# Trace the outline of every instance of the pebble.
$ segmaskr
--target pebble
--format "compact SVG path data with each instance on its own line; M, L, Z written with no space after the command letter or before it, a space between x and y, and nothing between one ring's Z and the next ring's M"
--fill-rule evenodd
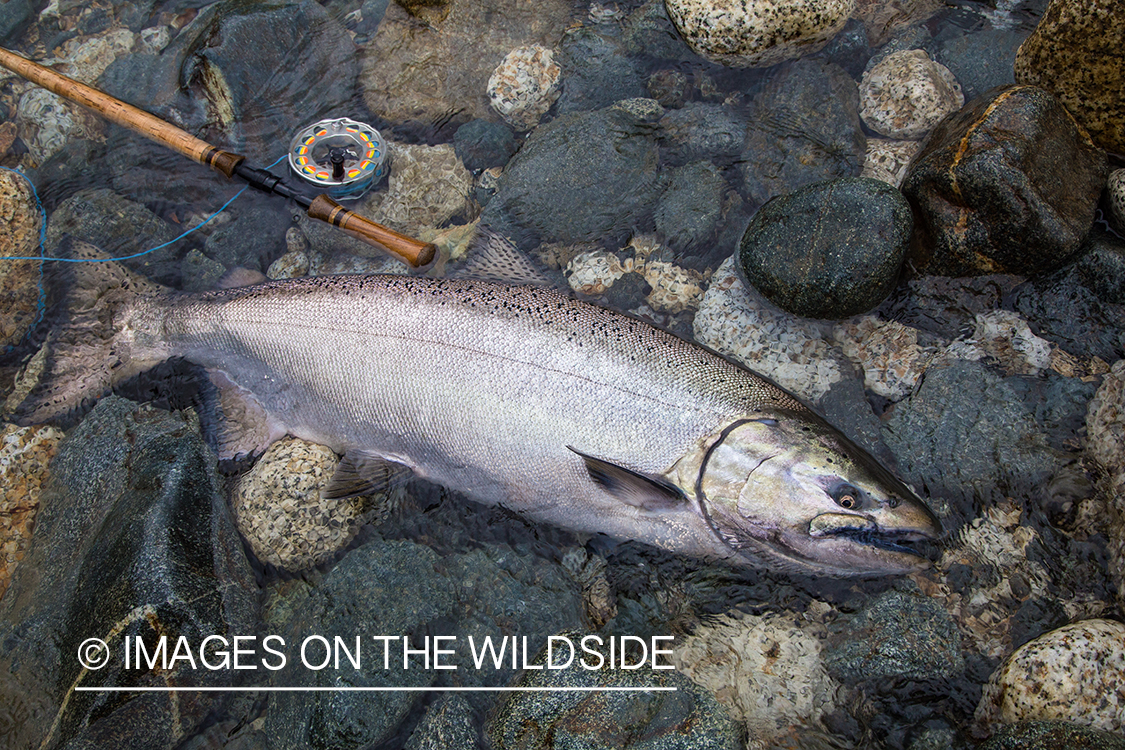
M851 376L852 366L838 349L829 343L831 328L828 324L802 318L778 309L742 282L735 269L735 260L732 255L715 270L693 321L694 335L697 341L735 359L809 401L818 401L834 383Z
M643 275L646 282L653 288L646 298L646 302L656 311L670 313L677 313L698 308L704 293L705 284L704 275L699 271L679 267L669 262L649 261L643 265Z
M958 84L949 70L942 65L931 60L924 50L903 50L889 55L865 72L860 83L860 114L865 124L874 131L889 138L918 140L924 138L940 120L964 106L964 97Z
M1016 650L993 675L986 686L975 716L977 722L985 726L1035 720L1060 720L1120 734L1125 728L1125 624L1114 620L1093 619L1071 624L1045 634Z
M690 635L675 644L673 660L678 671L712 693L736 721L745 722L753 736L760 740L769 738L795 724L819 724L824 717L836 710L839 685L828 673L824 663L820 638L783 616L772 614L760 616L738 613L721 616L712 624L701 625Z
M560 92L561 68L554 60L552 51L538 44L517 47L509 53L493 72L488 82L487 92L492 108L508 123L518 131L530 130L537 125L540 119L557 99Z
M753 3L733 3L710 0L665 0L667 13L682 38L694 52L708 60L732 67L768 67L787 60L814 54L824 47L844 26L855 8L855 0L771 0Z
M565 273L568 283L573 290L586 296L597 296L602 294L626 273L632 271L626 269L617 255L601 250L582 252L567 263Z
M921 142L913 140L890 140L875 138L868 138L864 166L861 176L880 180L898 188L903 182L911 161L921 149Z
M23 427L6 424L0 432L0 599L4 595L17 565L24 557L30 547L31 535L39 505L40 489L48 474L48 466L64 433L51 426Z
M299 251L291 251L286 253L272 263L269 267L266 274L267 278L275 280L297 278L307 275L310 267L310 261L307 253Z
M339 464L336 455L328 448L291 438L277 442L267 450L248 473L241 478L232 497L232 508L237 526L261 561L290 571L303 570L329 560L350 543L363 523L372 515L370 499L364 497L329 500L321 497L320 492Z
M1051 342L1037 336L1032 331L1027 321L1017 313L1009 310L996 310L974 316L977 323L972 333L967 337L953 342L947 350L948 355L967 360L979 360L986 357L993 359L1010 375L1037 375L1046 370L1052 370L1071 377L1082 368L1078 360Z

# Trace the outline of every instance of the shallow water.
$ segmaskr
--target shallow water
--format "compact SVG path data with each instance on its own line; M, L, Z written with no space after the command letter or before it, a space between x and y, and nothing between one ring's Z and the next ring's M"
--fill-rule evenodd
M607 635L684 637L739 613L759 618L768 639L774 615L794 623L832 659L856 639L879 645L889 635L859 616L901 594L926 602L895 625L927 631L917 642L938 652L930 675L916 664L881 678L847 678L848 666L834 662L833 707L801 718L779 713L793 727L752 747L972 747L969 729L985 681L1011 648L1072 619L1123 616L1106 573L1106 539L1075 534L1077 507L1093 490L1077 463L1084 438L1084 408L1101 378L1005 372L982 385L982 394L1015 393L1040 425L1037 438L1065 457L1069 470L1047 471L1051 491L1043 493L1031 460L980 481L946 467L926 475L948 492L930 497L949 530L943 566L909 578L836 580L762 571L738 571L668 554L639 544L581 537L467 501L433 485L415 481L390 514L364 511L356 517L370 523L336 552L295 574L259 558L244 544L264 606L258 633L272 632L309 597L360 551L395 542L424 544L438 563L472 580L471 557L478 553L528 586L491 616L516 635L527 599L563 580L585 605L583 627ZM4 43L37 60L50 57L65 44L122 27L169 30L170 41L144 58L139 45L92 82L264 167L285 154L292 134L322 117L345 116L376 126L395 148L447 145L474 115L461 100L429 105L424 115L379 116L362 91L360 50L375 43L386 5L353 0L328 3L277 21L280 43L259 31L261 45L245 30L200 37L198 28L216 9L182 2L59 7ZM242 187L118 127L92 122L63 136L64 147L47 157L30 142L53 118L29 128L20 116L20 137L0 163L27 172L49 219L48 256L65 233L78 234L115 257L142 253L206 220ZM322 240L308 218L280 199L248 190L201 228L129 264L159 283L192 291L207 288L234 266L266 272L296 237L322 271L404 272L384 259L320 252L340 240ZM725 69L694 58L676 59L626 53L627 21L640 2L570 7L569 24L597 33L609 49L587 59L591 83L565 93L542 123L650 92L633 90L657 73L683 87L683 103L704 102L741 112L761 89L771 71ZM631 237L656 235L656 259L691 269L707 280L732 252L755 206L742 184L742 156L711 154L710 162L722 179L724 210L702 246L676 247L677 226L659 231L651 212L628 226L617 218L632 211L633 194L592 211L591 224L606 228L558 244L619 252ZM1020 278L994 278L920 290L903 282L879 314L921 331L921 345L943 346L974 325L973 312L1007 307ZM962 1L905 25L893 35L902 48L934 47L992 27L1029 33L1037 20L1036 10ZM256 747L302 708L291 699L285 713L270 715L269 701L237 699L215 705L182 740L184 747ZM893 401L870 391L817 404L843 429L868 445L895 416ZM172 365L157 382L133 383L122 395L180 409L200 405L200 387L191 368ZM490 192L488 176L475 171L470 198L443 213L433 209L410 232L460 226L477 219ZM598 302L639 314L682 335L691 335L692 311L652 310L640 292L619 289ZM399 717L372 747L401 747L425 722L436 695L385 710ZM817 60L830 59L857 79L874 49L854 40L863 35L855 23ZM24 704L0 712L0 735L44 737L26 728L66 713ZM480 747L487 747L485 724L496 712L495 697L472 696L467 712ZM542 229L517 223L503 227L521 249L544 259ZM0 83L0 112L11 122L30 86L10 78ZM384 180L362 202L378 220L397 221ZM652 170L663 179L673 167L692 159L662 141ZM433 76L433 91L412 91L413 99L441 99L458 70ZM399 202L438 203L422 184L401 187ZM210 65L223 70L237 96L228 101L217 95ZM455 614L448 612L419 626L416 634L446 633ZM504 19L486 17L479 22L500 36L512 34ZM101 188L103 198L76 205L74 193ZM253 3L229 5L231 18L250 13ZM1002 450L979 461L1018 461ZM899 454L898 463L915 468L923 459ZM599 613L593 603L607 592L611 605ZM19 353L31 355L35 337L20 343ZM805 128L807 122L786 122L778 130ZM437 688L459 684L439 674ZM790 647L779 639L768 656ZM953 630L960 644L940 643ZM3 395L15 373L6 370ZM832 143L818 146L835 159ZM229 492L238 473L224 479ZM1018 433L999 431L1000 442Z

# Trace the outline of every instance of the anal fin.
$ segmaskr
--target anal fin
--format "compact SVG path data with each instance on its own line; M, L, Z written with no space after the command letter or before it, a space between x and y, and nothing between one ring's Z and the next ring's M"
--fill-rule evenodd
M377 493L388 490L405 481L412 475L413 471L410 466L379 455L356 450L349 450L340 462L334 474L320 494L326 499L341 499Z
M592 480L607 492L627 504L647 510L656 510L681 506L687 502L687 498L680 488L663 477L649 475L585 454L571 446L567 446L569 450L581 457Z

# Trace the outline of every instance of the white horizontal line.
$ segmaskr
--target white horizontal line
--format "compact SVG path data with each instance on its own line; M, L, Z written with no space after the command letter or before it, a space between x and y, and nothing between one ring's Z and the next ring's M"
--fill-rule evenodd
M75 691L102 692L220 692L229 691L252 692L466 692L473 691L496 692L598 692L609 691L632 692L657 692L676 691L677 687L475 687L366 687L358 686L336 687L162 687L155 686L145 687L80 687L74 687Z

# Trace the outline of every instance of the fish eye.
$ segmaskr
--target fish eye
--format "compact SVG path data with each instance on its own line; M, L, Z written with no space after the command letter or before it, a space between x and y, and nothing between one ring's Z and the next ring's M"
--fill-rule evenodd
M846 509L854 509L858 507L860 503L860 490L849 484L843 483L834 488L830 494L839 506Z

